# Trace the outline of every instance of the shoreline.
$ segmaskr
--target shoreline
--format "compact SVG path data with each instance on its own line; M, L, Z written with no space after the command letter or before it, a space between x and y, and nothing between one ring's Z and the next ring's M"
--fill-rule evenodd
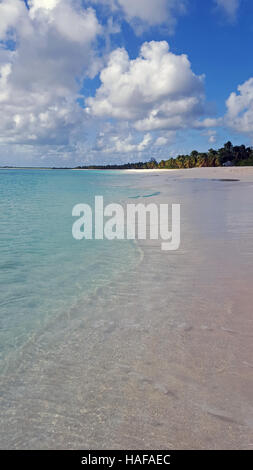
M250 172L253 168L253 166L238 166L226 167L220 166L222 167L198 167L190 168L168 169L112 169L100 168L96 169L88 168L57 168L47 167L43 168L39 167L0 167L0 170L41 170L45 171L49 170L60 171L104 171L109 173L114 172L139 174L145 173L150 174L154 173L167 174L165 173L179 172L181 173L186 172L189 174L192 172L202 172L208 174L208 172L222 171L227 172L239 172L245 170Z

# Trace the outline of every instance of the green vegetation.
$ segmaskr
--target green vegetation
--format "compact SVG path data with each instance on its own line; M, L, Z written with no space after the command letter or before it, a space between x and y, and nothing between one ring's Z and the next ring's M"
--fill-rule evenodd
M207 152L202 153L195 150L192 151L190 155L180 155L176 158L172 158L158 162L153 158L148 162L142 162L122 164L118 165L114 164L106 165L101 165L79 166L75 169L113 170L140 169L182 169L206 167L237 166L253 166L253 147L246 147L245 145L237 146L233 146L231 142L227 142L223 147L217 150L211 149ZM71 169L66 167L62 168L54 167L51 169L60 169L64 170ZM2 168L11 168L15 169L17 167L6 167L1 167Z
M253 166L253 147L245 147L244 145L238 146L233 146L231 142L227 142L224 146L218 150L211 149L205 153L200 153L196 150L192 151L190 155L180 155L176 158L171 158L168 160L163 160L158 163L153 157L149 162L145 162L131 163L120 165L92 166L79 166L78 169L176 169L195 168L206 167L235 166Z

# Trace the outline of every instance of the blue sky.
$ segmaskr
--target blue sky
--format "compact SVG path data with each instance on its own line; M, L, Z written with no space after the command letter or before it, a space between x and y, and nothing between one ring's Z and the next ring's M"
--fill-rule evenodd
M227 139L236 144L253 145L253 72L252 67L253 3L249 0L37 0L0 0L0 165L68 166L91 163L112 163L167 158L196 149L203 150L220 147Z

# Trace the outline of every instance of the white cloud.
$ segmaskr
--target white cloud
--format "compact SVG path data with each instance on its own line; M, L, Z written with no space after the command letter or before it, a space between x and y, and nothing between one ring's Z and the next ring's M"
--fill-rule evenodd
M134 127L140 131L149 131L161 129L174 130L190 126L192 122L202 115L204 97L203 76L196 76L191 69L191 65L186 55L176 55L170 52L167 41L157 42L143 43L139 57L131 61L125 49L118 49L111 54L107 66L101 71L100 78L102 83L94 98L87 99L87 113L96 116L128 120L132 121Z
M114 12L121 13L125 20L141 31L145 28L160 25L166 25L172 32L176 22L176 17L186 11L186 0L88 0L93 4L103 4L109 6L112 13Z
M163 132L156 140L154 145L157 147L162 147L166 145L169 145L175 140L176 134L174 131L165 131L167 132Z
M28 29L28 16L26 7L24 2L20 0L2 0L0 4L0 40L4 40L7 39L8 33L13 31L14 28L18 25L20 30L24 32L25 29Z
M204 104L204 78L193 74L188 56L172 54L166 41L145 43L136 59L130 60L125 49L117 49L108 56L111 35L119 31L119 24L123 18L137 29L162 25L173 29L178 15L184 11L185 0L28 0L26 5L23 0L0 0L0 105L1 109L0 132L1 155L5 152L28 159L41 157L48 162L62 158L70 158L78 163L82 153L89 158L107 158L114 153L120 160L120 154L133 158L143 155L147 158L160 155L175 136L177 130L192 128L204 129L215 125L215 120L203 120ZM77 102L84 78L92 78L101 70L101 85L93 98L88 98L86 112ZM115 118L114 129L100 134L94 147L95 131L106 128L106 119ZM108 12L100 16L101 10L92 9L102 3L107 6ZM101 34L105 45L98 48L96 41ZM96 16L101 17L102 27ZM10 38L12 51L8 48Z
M215 0L216 3L219 8L223 9L230 20L235 20L237 12L239 8L240 4L240 0Z
M85 123L85 115L83 110L76 102L80 85L77 80L81 81L86 76L92 76L97 72L100 61L97 57L93 45L101 30L94 10L81 8L81 3L68 0L29 0L30 10L26 8L24 2L20 0L4 0L0 5L0 38L5 39L9 34L17 39L16 50L10 51L2 45L0 49L0 102L1 110L0 133L0 143L67 144L70 138L80 130Z
M90 8L86 9L82 9L81 6L74 8L73 3L69 0L29 0L30 11L29 12L30 17L35 20L38 18L50 24L55 27L55 29L67 39L71 41L80 42L80 43L90 41L102 30L99 24L94 10Z
M168 138L161 136L159 137L158 137L155 143L156 146L163 146L167 144L168 142Z
M203 129L207 129L217 127L221 127L223 124L223 118L219 117L221 118L205 118L201 120L197 120L192 123L193 124L192 127L199 130Z
M215 144L217 140L217 131L213 129L209 129L209 130L202 132L203 136L207 136L208 138L208 142L211 144Z
M60 0L28 0L28 3L31 9L31 10L33 16L36 11L36 10L43 9L48 10L52 10L62 1Z
M238 132L247 134L252 135L253 131L253 78L251 78L241 85L238 86L238 93L232 92L226 103L227 107L227 113L225 117L225 123L234 130Z
M169 3L165 0L156 0L156 2L149 0L139 0L138 2L135 0L118 0L119 5L120 5L130 20L134 18L139 18L149 24L153 25L162 23L167 15L167 8Z
M217 138L215 134L211 135L210 135L208 140L210 144L215 144L217 140Z
M166 23L173 27L175 21L176 15L181 12L182 13L185 5L185 1L181 0L156 0L155 2L152 0L118 0L119 4L125 13L127 18L130 22L135 19L138 19L147 24L153 26Z
M152 141L152 137L149 133L145 135L141 141L137 142L134 140L134 136L132 134L128 134L126 137L121 134L112 135L105 133L100 133L97 140L95 149L94 150L109 154L120 153L118 154L125 153L137 153L142 152L148 148Z

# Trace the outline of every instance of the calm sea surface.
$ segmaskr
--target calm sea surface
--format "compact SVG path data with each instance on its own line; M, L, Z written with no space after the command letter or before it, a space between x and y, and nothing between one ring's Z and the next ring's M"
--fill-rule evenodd
M116 279L136 262L136 248L133 243L126 241L111 242L107 241L77 241L72 238L72 209L75 204L87 203L93 206L95 195L103 195L106 203L119 201L134 196L133 190L129 188L129 175L110 172L99 172L47 170L0 170L0 221L1 225L0 240L0 362L2 368L35 335L59 315L67 312L87 294L94 291L108 282Z

